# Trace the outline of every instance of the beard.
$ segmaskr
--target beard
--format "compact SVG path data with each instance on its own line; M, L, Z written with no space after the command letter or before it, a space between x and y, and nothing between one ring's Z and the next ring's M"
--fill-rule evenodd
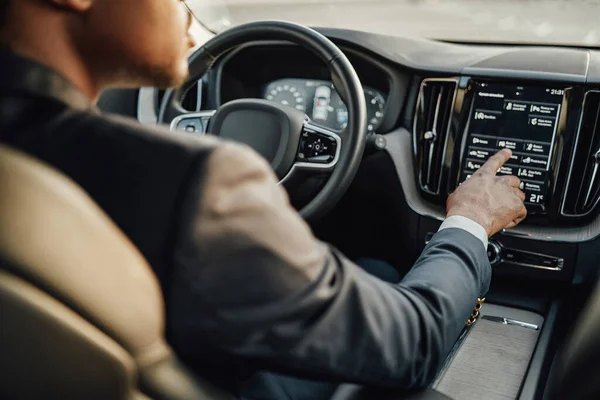
M147 68L146 72L149 80L156 88L163 89L172 88L181 86L185 82L189 75L189 70L187 60L183 62L175 63L162 68L158 67L151 68Z
M137 63L127 66L120 65L110 80L120 87L138 87L147 86L156 87L159 89L165 89L179 87L185 82L189 75L189 69L187 59L185 59L159 65L147 63Z

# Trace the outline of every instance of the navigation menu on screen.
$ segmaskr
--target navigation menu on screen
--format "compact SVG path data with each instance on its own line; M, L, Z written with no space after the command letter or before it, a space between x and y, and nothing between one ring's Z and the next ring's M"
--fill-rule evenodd
M526 205L531 209L544 209L549 180L550 159L556 134L564 90L560 89L535 86L525 86L506 84L493 84L480 82L475 85L474 97L468 129L467 142L463 159L460 181L468 179L489 157L502 148L512 149L513 157L498 171L498 175L516 175L522 180L521 187L526 195Z

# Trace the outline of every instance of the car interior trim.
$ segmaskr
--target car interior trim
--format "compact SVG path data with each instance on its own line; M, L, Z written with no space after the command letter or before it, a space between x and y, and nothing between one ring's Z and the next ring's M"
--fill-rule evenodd
M156 89L151 87L143 87L139 89L139 93L137 105L137 117L139 121L143 124L150 125L156 125L158 120L158 116L156 110L158 109L158 105L156 103Z
M460 74L476 77L495 78L522 80L551 81L575 83L580 83L582 84L586 82L586 75L563 73L526 70L503 69L497 68L489 68L467 67Z
M545 316L544 322L541 328L537 343L520 390L518 400L529 400L541 397L539 395L543 390L543 383L549 371L551 360L553 353L549 351L552 344L553 335L558 319L559 301L555 300L551 304L549 309Z
M493 377L495 383L499 385L494 392L502 398L520 390L536 348L539 344L540 328L546 325L544 316L532 311L495 304L485 303L481 309L479 318L471 326L466 326L460 337L461 342L450 355L446 368L435 380L431 387L453 398L484 398L491 388L485 382ZM526 352L530 354L514 360L509 354L515 351L513 344L516 339L522 345L526 345ZM465 377L470 376L474 370L480 372L480 381L475 380L467 387L463 387ZM514 362L520 365L514 365L516 369L506 369L507 362ZM498 371L490 371L490 365L498 363ZM504 319L521 323L519 324L504 323ZM497 321L499 315L503 316ZM462 395L457 397L459 391Z
M518 326L527 329L536 330L540 329L538 325L525 322L509 318L489 315L483 315L482 319L501 324L508 325Z
M181 115L173 119L170 125L170 130L174 132L178 130L177 128L179 124L183 121L190 119L206 119L212 117L216 112L216 110L207 110L203 111L200 111ZM204 128L204 131L198 132L198 134L203 135L207 132Z
M467 338L470 331L477 323L477 318L474 322L469 325L465 325L465 326L459 336L452 348L446 357L434 381L431 386L434 389L436 389L445 375L455 357L461 348Z
M377 54L397 64L419 71L442 74L467 74L463 71L468 67L479 68L487 75L488 69L508 69L504 67L510 65L509 71L527 70L572 75L574 77L585 76L590 60L590 50L530 45L500 46L459 44L408 37L396 37L374 33L334 28L316 28L323 34L334 40L360 47L365 52Z
M422 81L420 86L416 104L416 110L421 103L424 86L429 82L447 82L454 83L454 90L450 107L450 110L454 110L458 93L457 89L458 87L459 78L427 78ZM431 133L434 139L437 134L436 129L438 122L441 104L441 94L440 94L437 101ZM449 133L452 126L453 125L449 123L444 134L444 141L442 151L442 166L446 163ZM416 135L417 135L418 113L415 112L413 124L413 143L415 158L417 154L418 141ZM431 171L431 164L433 161L430 154L427 161L428 163L428 171ZM438 181L438 191L441 186L443 174L439 174Z
M573 149L577 149L579 143L581 131L584 119L584 112L588 99L588 95L591 93L600 93L600 91L596 90L589 90L585 92L583 101L582 106L582 111L580 115L578 126L574 141ZM577 157L573 156L571 158L567 175L565 187L568 188L570 187L571 180L575 162ZM560 211L562 215L566 215L565 204L567 193L565 193L562 200L561 205ZM594 207L593 205L588 211L579 215L586 216L592 213L600 200L600 198L595 201Z
M502 258L501 262L506 264L523 267L539 269L551 271L561 271L562 269L563 263L564 263L562 259L560 259L559 264L559 266L554 267L538 265L523 263L522 262L508 261Z

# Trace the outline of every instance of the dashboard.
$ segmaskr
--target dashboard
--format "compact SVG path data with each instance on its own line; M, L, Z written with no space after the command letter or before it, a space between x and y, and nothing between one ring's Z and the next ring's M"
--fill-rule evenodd
M577 279L594 269L589 261L600 258L600 89L600 50L576 48L448 43L338 29L317 29L340 46L354 66L363 85L368 113L368 136L381 139L378 150L389 161L358 174L359 185L367 185L365 198L352 202L351 214L372 212L376 221L359 223L379 227L396 215L393 225L406 226L392 239L373 233L382 243L410 243L417 253L445 218L445 204L449 195L481 166L489 156L502 148L512 149L513 157L497 173L520 177L525 194L528 218L516 227L502 231L490 240L489 257L500 273L555 280ZM233 50L220 59L199 84L198 93L188 94L198 98L198 110L212 110L229 101L240 98L260 98L280 103L305 112L315 123L339 133L343 140L348 111L334 86L327 65L304 48L284 42L252 42ZM391 173L393 177L384 182L381 177ZM365 204L365 210L357 210L355 204ZM393 186L400 186L400 194L394 194ZM354 223L348 222L348 236Z

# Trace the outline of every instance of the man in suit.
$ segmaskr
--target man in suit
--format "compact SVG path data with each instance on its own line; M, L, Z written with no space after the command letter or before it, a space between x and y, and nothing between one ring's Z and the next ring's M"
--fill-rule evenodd
M447 218L406 277L399 284L391 284L368 274L338 251L314 237L309 227L292 207L265 160L249 148L207 137L200 139L142 126L134 120L104 115L93 105L101 89L111 86L174 86L182 83L188 72L186 54L193 44L187 33L191 19L178 0L0 0L2 23L0 30L0 141L34 155L61 170L83 187L132 240L153 267L165 292L169 340L183 359L207 375L212 372L268 370L295 376L390 387L422 388L431 382L478 300L489 288L491 270L486 254L487 238L503 228L516 225L527 215L517 177L495 177L497 169L511 157L509 149L498 152L448 199Z

